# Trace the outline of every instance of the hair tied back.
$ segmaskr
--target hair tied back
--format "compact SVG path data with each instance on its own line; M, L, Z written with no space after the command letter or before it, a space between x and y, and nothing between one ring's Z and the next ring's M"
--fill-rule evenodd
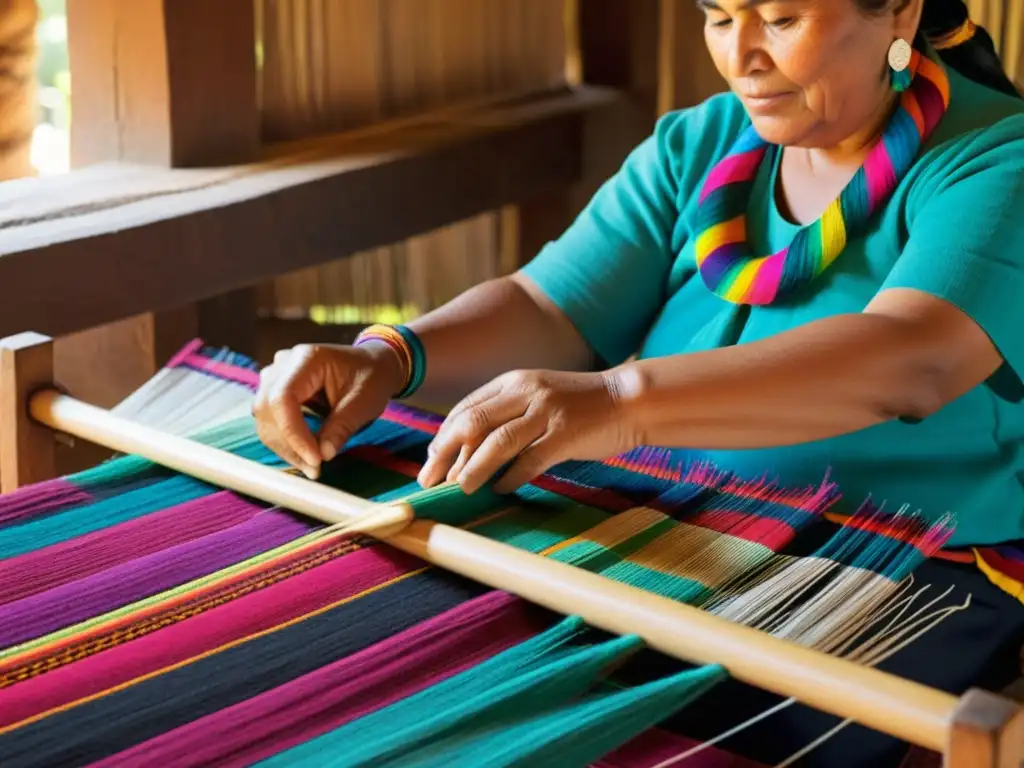
M973 39L977 31L977 27L970 19L966 19L961 25L946 33L934 36L929 36L928 40L932 47L937 51L947 50L955 48Z

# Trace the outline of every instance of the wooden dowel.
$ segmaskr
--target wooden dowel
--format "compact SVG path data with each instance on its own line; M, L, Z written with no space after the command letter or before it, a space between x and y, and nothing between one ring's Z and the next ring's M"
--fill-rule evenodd
M137 455L161 465L212 484L300 513L329 524L359 524L359 531L369 533L367 516L377 516L391 530L401 518L410 523L415 515L410 507L402 504L382 505L231 454L186 438L166 433L131 421L53 390L42 390L30 399L29 411L34 419L51 428L105 446L121 453Z
M388 543L438 566L563 614L580 616L590 625L619 635L636 634L655 650L692 663L722 664L734 678L929 749L945 751L958 701L953 695L787 641L643 590L446 525L417 520L386 537ZM381 510L379 505L188 440L149 429L55 392L47 391L34 396L29 407L33 416L44 424L119 451L136 454L186 474L330 522L355 519Z

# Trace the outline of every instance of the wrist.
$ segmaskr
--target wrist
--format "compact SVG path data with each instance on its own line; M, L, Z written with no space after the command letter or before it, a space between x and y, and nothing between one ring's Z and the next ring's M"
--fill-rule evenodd
M408 365L403 355L391 345L381 339L369 338L360 343L359 347L369 357L380 372L389 397L395 397L404 389L409 377Z
M363 330L356 338L354 346L361 348L373 347L383 356L390 354L390 356L381 358L391 361L387 367L390 373L394 373L397 386L389 391L389 397L404 399L412 396L422 384L426 373L426 360L423 346L416 334L405 326L398 326L375 324Z
M621 426L627 446L627 450L649 444L650 427L647 422L648 418L646 405L650 383L643 369L634 362L628 362L604 372L602 375L612 400L615 417Z

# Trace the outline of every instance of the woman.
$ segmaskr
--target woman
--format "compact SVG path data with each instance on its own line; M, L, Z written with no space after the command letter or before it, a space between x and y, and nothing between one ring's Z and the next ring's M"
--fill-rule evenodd
M434 441L419 480L425 487L453 479L470 492L495 478L498 491L510 491L562 460L607 458L642 444L676 448L749 478L769 474L788 486L817 483L829 471L852 505L866 498L959 517L953 544L982 544L1024 538L1024 332L1024 104L1005 77L986 34L969 23L961 0L698 0L706 15L706 45L732 91L664 117L566 232L517 274L478 286L404 329L372 328L351 347L300 347L280 354L263 374L255 412L262 440L312 477L356 429L379 415L391 397L417 393L430 402L458 402ZM334 409L318 437L304 426L299 405L323 389Z

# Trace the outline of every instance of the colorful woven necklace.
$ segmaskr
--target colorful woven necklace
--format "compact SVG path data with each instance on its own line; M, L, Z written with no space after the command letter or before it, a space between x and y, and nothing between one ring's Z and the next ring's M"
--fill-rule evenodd
M707 287L720 297L736 304L766 305L784 297L821 274L845 248L848 239L861 233L873 214L888 199L912 163L921 145L927 140L947 110L949 102L949 80L942 66L914 50L909 70L914 74L912 85L901 93L900 104L862 166L818 221L800 229L789 246L770 256L755 257L747 243L746 212L754 180L770 146L750 126L740 135L727 156L714 166L701 189L697 214L696 265Z

